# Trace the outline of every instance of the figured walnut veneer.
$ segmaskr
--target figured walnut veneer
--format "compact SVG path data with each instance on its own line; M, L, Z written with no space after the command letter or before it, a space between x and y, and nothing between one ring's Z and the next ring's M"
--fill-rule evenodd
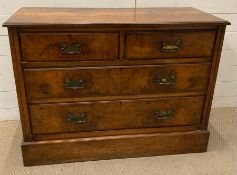
M118 158L199 152L206 152L209 135L207 128L222 46L226 25L231 23L193 8L155 8L133 9L87 9L65 8L22 8L2 25L8 27L14 72L24 140L22 144L23 159L26 166L35 165L79 161Z

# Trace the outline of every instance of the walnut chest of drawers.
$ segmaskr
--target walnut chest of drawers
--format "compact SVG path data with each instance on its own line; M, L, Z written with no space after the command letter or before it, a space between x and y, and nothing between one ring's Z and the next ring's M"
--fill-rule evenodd
M193 8L156 8L134 9L90 9L56 8L22 8L3 25L8 27L14 71L24 139L22 146L24 165L33 165L92 160L146 156L199 152L204 152L207 148L209 133L207 129L214 88L217 74L225 28L228 22Z

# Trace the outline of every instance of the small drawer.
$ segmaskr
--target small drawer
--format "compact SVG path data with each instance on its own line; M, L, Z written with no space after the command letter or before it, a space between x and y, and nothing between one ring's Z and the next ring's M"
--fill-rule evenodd
M20 37L21 41L22 51L22 55L23 61L62 61L85 60L91 61L106 60L114 60L118 58L118 37L119 39L118 33L111 33L104 33L21 33Z
M28 69L24 70L26 94L29 101L40 99L59 98L73 98L90 97L115 96L149 94L169 93L180 92L205 92L208 84L210 68L209 62L204 64L184 64L164 65L142 66L111 67L75 68L62 68L40 69Z
M200 124L201 117L204 99L204 97L181 97L179 98L172 98L150 99L136 100L114 101L85 102L75 103L52 104L30 105L29 109L33 134L65 133L66 132L94 131L124 129L145 128L171 126Z
M197 57L207 57L212 56L214 45L216 33L215 31L172 31L168 32L127 32L126 38L125 55L126 59L146 59L167 58L174 58Z

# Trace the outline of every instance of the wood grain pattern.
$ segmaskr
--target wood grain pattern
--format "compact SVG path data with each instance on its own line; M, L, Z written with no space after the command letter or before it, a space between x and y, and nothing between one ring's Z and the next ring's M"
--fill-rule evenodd
M147 99L139 100L111 101L89 102L56 104L29 105L29 109L31 118L32 134L66 133L69 132L92 131L120 129L137 128L145 128L167 126L190 125L200 124L201 117L204 98L202 97L190 97L184 98ZM83 123L75 123L67 120L68 115L75 115L78 117L81 113L85 113L86 121ZM164 119L157 119L154 112L166 112L170 110L172 111L170 118Z
M31 142L27 142L23 143L22 148L24 165L26 166L35 165L57 163L92 160L105 159L148 156L161 155L172 154L185 153L202 152L206 151L208 142L209 135L209 131L200 131L196 131L186 132L176 132L153 134L124 135L118 136L99 137L91 138L84 138L68 140L43 141Z
M171 58L190 57L188 58L197 57L205 57L212 56L215 38L216 34L215 31L187 31L184 30L180 31L176 31L154 32L131 32L127 33L126 38L126 59L144 59ZM166 52L162 51L162 41L169 45L174 45L178 41L182 42L176 52Z
M142 134L146 134L172 132L178 132L191 131L200 130L201 126L200 124L198 125L194 125L176 126L160 127L152 128L148 128L128 129L114 130L94 131L89 131L65 133L44 134L42 134L32 135L33 140L36 141L52 140L65 139L72 139L83 138L109 136L125 135Z
M21 115L21 122L23 134L23 137L24 141L31 141L32 139L31 134L31 130L29 117L28 113L27 102L25 94L25 89L23 76L22 72L23 72L20 62L20 51L19 42L18 33L17 29L13 28L8 28L9 38L11 48L12 60L14 72L15 81L17 93L18 102L20 115Z
M205 107L203 113L202 125L202 129L206 129L208 127L208 123L211 109L212 102L216 81L219 65L221 55L222 47L224 39L225 29L227 27L223 26L218 29L218 36L215 47L216 47L215 50L213 57L212 68L211 68L209 85L208 86L208 91L207 91Z
M103 96L124 95L145 94L154 94L159 93L201 91L205 92L207 87L208 79L210 68L210 64L183 64L178 65L165 65L143 66L119 67L101 67L88 68L42 69L25 69L24 73L25 75L25 83L28 100L34 100L48 98L53 98L88 97L92 96L96 97ZM82 79L86 81L84 87L79 89L67 89L64 87L66 78L70 80L78 81ZM171 74L176 76L176 83L169 85L161 85L156 83L154 79L158 77L168 78Z
M28 68L51 68L70 67L92 67L100 65L107 66L123 66L142 65L149 65L166 64L193 63L209 63L212 61L212 57L208 57L198 58L200 57L194 58L177 58L155 59L142 59L132 60L134 59L127 60L123 60L124 56L120 59L124 61L113 60L99 61L71 61L67 62L63 61L51 62L46 61L34 62L22 62L22 64L23 68L27 69ZM122 48L121 46L120 51Z
M220 57L225 28L229 22L192 8L160 8L134 9L83 9L61 8L22 8L3 25L8 27L12 54L12 58L18 96L24 140L22 146L23 158L25 165L34 165L79 161L144 156L198 152L206 151L209 134L207 127ZM74 55L61 53L58 45L62 41L69 45L83 41L82 50ZM68 123L74 120L78 123L78 116L73 119L66 114L80 114L83 111L86 117L81 119L82 124ZM155 110L172 114L173 115L157 115L171 118L158 121L154 119ZM160 53L161 39L165 47L178 49L173 53ZM77 45L69 48L69 52L79 49ZM176 41L182 39L182 44Z
M22 61L60 61L83 60L111 60L118 59L118 47L119 37L117 33L102 32L104 33L56 33L58 34L52 33L25 33L21 34L22 50ZM80 53L63 53L60 49L61 44L71 45L80 44L81 49Z
M147 94L131 95L127 95L123 96L119 95L115 96L104 96L96 97L92 96L88 97L80 97L62 98L52 98L32 100L28 103L30 104L34 104L51 103L56 103L60 102L61 103L76 102L80 102L99 101L106 101L125 100L129 100L134 99L132 100L139 99L143 99L162 98L183 97L204 96L206 95L206 92L202 91L203 92L197 91L198 92L191 91L193 92L183 92L175 93L171 92L169 93L151 94Z
M178 8L137 8L136 10L132 8L116 9L105 9L107 8L99 9L93 9L88 8L84 9L74 8L42 8L38 7L30 8L25 7L20 9L19 11L6 22L2 26L38 26L64 26L68 25L75 26L100 25L117 24L132 25L136 24L143 25L152 25L171 24L175 25L180 24L189 24L187 25L196 24L220 24L224 25L229 24L229 22L198 10L193 8L188 7Z

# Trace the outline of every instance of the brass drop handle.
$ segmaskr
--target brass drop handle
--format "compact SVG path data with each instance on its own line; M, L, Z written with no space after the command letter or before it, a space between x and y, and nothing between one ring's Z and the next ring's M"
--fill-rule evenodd
M73 43L67 44L65 43L61 43L59 47L61 52L64 54L79 54L81 51L81 44L79 43Z
M154 112L154 115L155 119L160 120L168 119L173 117L175 114L173 110L172 109L168 109L164 111L162 111L158 110Z
M66 121L74 123L84 123L88 120L87 119L84 112L79 113L78 115L73 113L68 113L65 118L66 118Z
M85 84L86 84L86 80L84 79L75 80L71 80L67 78L65 78L64 83L64 87L67 89L72 89L77 90L75 89L80 89L84 88Z
M163 76L159 75L156 75L154 78L154 82L159 85L171 85L176 83L176 75L172 74L174 75Z
M164 52L175 52L179 49L182 44L182 41L181 40L177 40L173 42L171 42L161 41L161 51Z

